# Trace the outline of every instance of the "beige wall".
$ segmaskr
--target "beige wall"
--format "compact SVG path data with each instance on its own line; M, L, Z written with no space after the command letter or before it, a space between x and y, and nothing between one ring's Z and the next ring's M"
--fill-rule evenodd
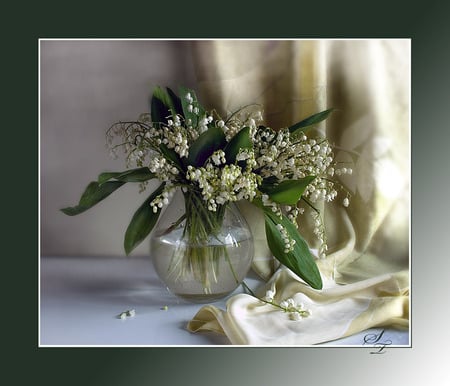
M148 100L155 85L166 85L177 89L178 85L195 86L191 60L186 47L189 42L155 41L81 41L41 40L40 46L40 221L41 255L123 255L123 235L133 212L145 198L147 193L139 195L137 185L125 186L94 208L78 216L68 217L58 210L63 207L75 205L87 184L96 178L100 172L125 170L124 159L112 160L105 146L105 131L113 123L119 120L134 119L142 112L148 111ZM145 254L147 246L143 244L132 254Z
M325 213L330 243L338 249L353 237L356 253L363 251L390 257L408 255L409 199L409 142L410 40L370 40L284 41L162 41L150 40L94 41L41 41L40 63L41 69L40 181L41 185L41 255L123 255L123 237L132 215L149 193L138 195L138 185L126 185L102 203L79 216L69 217L59 212L60 208L76 204L87 184L104 171L119 171L125 169L124 159L111 160L105 147L105 131L115 121L136 119L141 112L149 111L148 101L155 85L169 86L176 90L181 85L195 88L205 105L231 110L249 103L261 103L269 125L276 128L299 120L326 107L334 107L338 111L325 123L327 135L338 147L337 159L354 165L354 175L341 178L352 193L351 206L342 214L340 204ZM149 244L145 241L132 254L147 254ZM348 217L354 232L350 232L341 224ZM306 233L308 223L304 221Z

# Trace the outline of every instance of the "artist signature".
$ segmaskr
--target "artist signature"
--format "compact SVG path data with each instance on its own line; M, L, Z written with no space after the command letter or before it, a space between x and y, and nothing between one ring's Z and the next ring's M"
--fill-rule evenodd
M385 348L393 343L392 342L392 341L388 339L387 340L383 339L383 336L385 331L383 330L379 333L374 333L368 334L364 336L364 345L369 345L370 343L373 347L377 349L377 351L371 351L370 354L382 354L386 353Z

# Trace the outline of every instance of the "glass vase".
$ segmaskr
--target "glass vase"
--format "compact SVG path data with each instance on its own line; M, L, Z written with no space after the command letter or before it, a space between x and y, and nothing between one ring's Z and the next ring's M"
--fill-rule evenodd
M251 266L254 251L253 238L249 226L234 203L218 206L215 211L209 210L206 203L198 193L189 190L185 192L177 190L172 199L160 216L159 220L150 238L150 254L155 269L158 275L172 293L179 297L192 302L202 303L214 301L225 297L235 290L242 282Z

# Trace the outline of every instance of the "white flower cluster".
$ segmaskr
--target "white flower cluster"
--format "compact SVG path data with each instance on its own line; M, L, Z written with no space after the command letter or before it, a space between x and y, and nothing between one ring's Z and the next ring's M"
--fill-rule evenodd
M155 173L159 180L164 181L170 181L176 178L180 171L162 155L158 153L153 152L153 156L150 159L148 163L149 170L153 173Z
M257 130L257 125L263 121L262 112L258 109L250 109L249 107L255 107L253 106L246 106L248 107L240 110L231 115L231 117L225 122L222 120L218 121L218 127L222 128L226 136L227 142L240 131L243 127L249 127L251 136L253 138Z
M260 182L260 177L256 174L252 172L250 168L243 169L239 165L233 164L225 164L226 160L223 151L216 151L210 158L205 167L196 168L192 166L188 166L188 170L185 176L188 180L197 184L201 190L203 200L207 202L207 206L209 210L213 211L217 210L218 205L223 205L229 202L235 202L241 200L247 200L251 201L257 193L258 186Z
M282 309L284 312L288 313L291 320L297 321L301 319L312 315L311 310L306 309L303 303L299 303L297 304L293 298L289 298L281 301L279 304L275 302L274 298L275 296L275 291L269 289L266 293L265 297L261 300Z
M262 194L261 199L264 206L272 208L270 209L274 212L277 216L281 218L284 213L294 226L298 229L297 219L298 215L305 210L296 206L286 205L281 205L271 200L267 194Z
M188 142L187 133L185 129L181 124L181 118L177 115L174 120L176 121L168 120L168 126L163 126L161 134L162 136L162 143L166 145L169 149L173 149L181 157L188 157Z
M298 216L301 212L301 208L297 208L296 206L286 206L285 205L284 210L289 220L293 223L296 228L298 228L297 219Z
M107 144L110 149L110 155L117 158L117 148L122 147L127 156L127 167L136 166L141 167L152 162L156 152L160 156L159 165L156 161L154 167L158 170L161 166L161 158L167 156L161 150L161 145L165 146L169 149L175 151L180 158L188 157L190 144L200 134L199 129L193 129L180 115L175 115L165 123L159 122L156 124L152 122L147 114L142 114L137 122L120 122L112 126L107 133ZM166 178L164 178L164 171L155 171L162 181L170 180L173 176L173 172ZM122 141L116 143L119 137ZM209 117L207 123L213 118Z
M314 222L314 228L313 232L316 236L320 243L319 249L318 253L320 258L325 258L326 256L326 252L328 249L326 234L324 225L321 217L319 212L315 211L312 211L311 214L313 218Z
M170 184L166 185L162 193L155 198L150 204L154 213L158 212L159 209L163 208L163 206L168 205L168 204L176 189L176 186L172 185L173 184Z
M225 152L222 150L217 150L211 155L211 159L214 164L214 165L219 166L226 163Z
M279 181L301 179L307 176L315 176L314 180L308 184L302 196L310 206L319 201L329 202L338 197L337 184L329 178L335 175L352 174L352 169L347 167L336 168L332 148L326 139L309 139L302 132L293 136L287 128L276 132L270 128L260 128L256 133L253 140L256 166L255 167L263 178L275 178ZM262 201L265 206L271 207L272 211L280 215L284 213L297 228L297 216L304 212L304 208L297 208L297 206L285 206L275 203L266 195L262 195ZM324 258L327 250L325 230L321 217L315 210L311 212L314 217L315 226L314 233L320 242L319 255ZM343 199L343 205L347 207L349 203L349 194Z
M304 194L313 202L319 199L330 201L334 199L337 193L333 187L333 183L328 181L326 177L334 172L332 148L326 139L321 140L309 139L302 133L293 137L287 128L276 132L269 128L265 128L257 131L254 139L255 155L256 163L262 177L269 177L274 176L280 181L291 179L300 179L312 175L317 177L309 184Z
M297 216L305 210L295 205L284 205L273 202L267 194L259 190L262 182L277 184L284 181L301 179L310 176L316 177L308 184L301 198L310 206L319 201L330 202L338 196L337 184L330 177L353 173L352 169L347 167L337 168L331 146L326 139L310 139L303 132L292 134L287 127L277 131L262 125L263 118L260 110L253 105L244 107L223 119L213 111L207 113L199 104L194 95L188 92L184 97L183 105L187 110L186 118L174 113L163 122L152 122L150 114L142 114L137 122L121 122L111 127L107 136L108 144L114 154L117 147L123 147L127 155L127 165L147 166L156 177L167 184L162 194L155 198L151 204L152 210L156 212L168 203L174 188L180 185L184 190L191 184L193 191L199 192L208 210L215 212L219 206L241 200L253 200L256 196L280 218L283 213L297 228ZM238 151L235 162L226 159L225 147L213 152L202 166L189 165L188 159L190 148L200 135L213 126L222 130L227 144L244 128L249 128L251 146L246 145ZM314 232L321 242L320 255L324 255L326 251L326 242L323 224L318 224L320 217L315 219L316 226ZM287 230L281 227L280 231L285 244L285 252L293 251L295 240L289 237ZM348 192L342 202L344 206L349 206L349 196ZM119 136L121 140L117 145L114 138Z
M277 229L278 229L280 233L282 238L285 245L284 253L288 253L292 251L296 242L294 239L292 239L286 229L281 224L277 224Z
M289 313L289 317L293 320L297 321L301 319L312 315L312 314L311 310L305 308L304 304L303 303L299 303L297 304L292 298L288 298L280 303L280 307L284 308L285 312Z

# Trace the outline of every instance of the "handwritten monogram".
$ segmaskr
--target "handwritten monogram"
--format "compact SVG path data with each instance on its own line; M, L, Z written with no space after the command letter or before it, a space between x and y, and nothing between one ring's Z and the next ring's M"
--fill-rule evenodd
M386 353L385 348L393 343L392 342L392 341L388 339L386 340L382 340L385 330L382 330L379 334L375 333L371 334L368 334L364 336L364 345L368 344L372 344L374 348L376 348L379 350L375 351L371 351L370 354L382 354Z

